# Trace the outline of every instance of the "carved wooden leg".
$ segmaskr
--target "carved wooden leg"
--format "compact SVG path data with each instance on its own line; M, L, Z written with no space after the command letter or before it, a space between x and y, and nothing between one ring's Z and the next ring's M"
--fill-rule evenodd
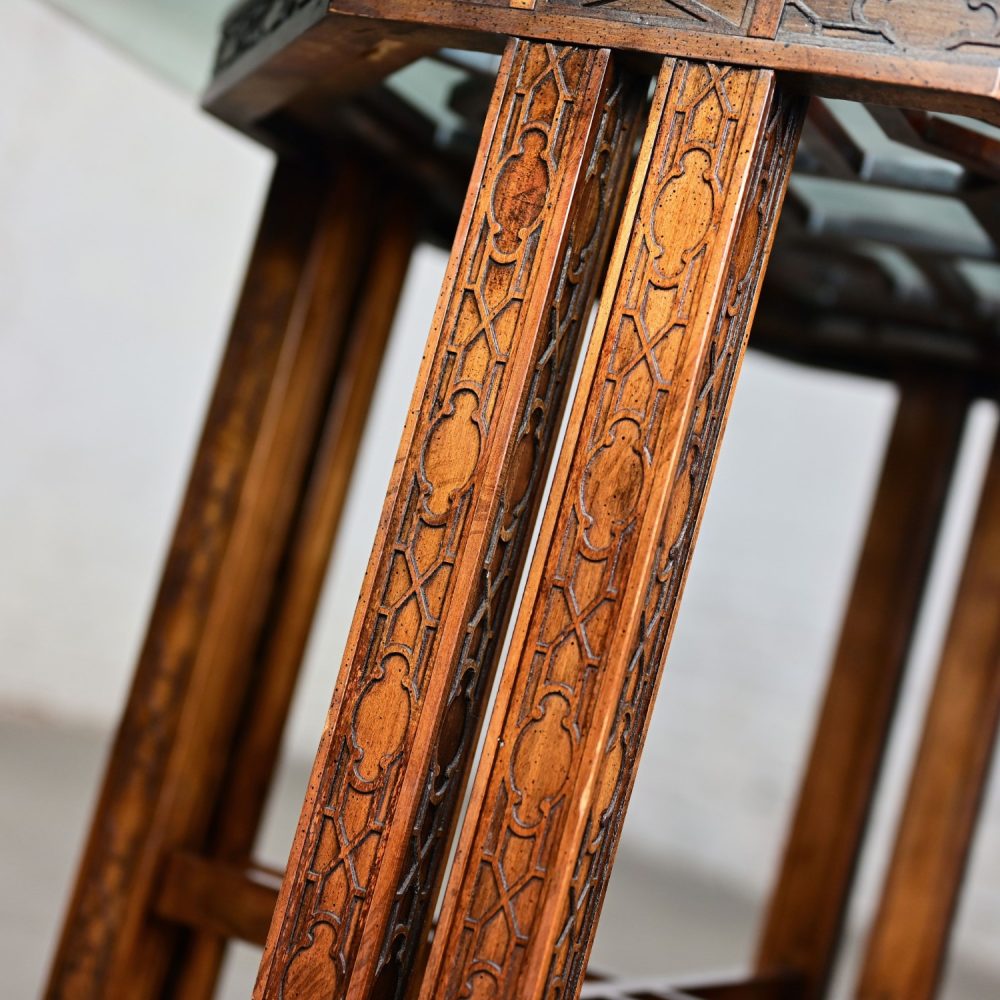
M203 844L238 711L252 673L253 647L261 630L338 361L345 322L365 255L362 238L378 195L364 170L348 164L335 172L282 163L275 178L124 716L117 736L46 994L49 998L143 998L161 995L179 930L150 915L163 864L172 851Z
M388 198L384 219L372 218L375 244L371 262L361 283L325 421L269 612L266 627L255 654L249 695L233 739L233 747L221 786L204 855L241 867L249 863L279 753L283 731L325 578L376 380L417 234L416 208L411 192ZM185 1000L207 1000L213 995L227 939L217 933L196 933L175 960L172 995Z
M477 729L477 703L490 675L545 471L547 446L555 427L579 332L590 308L606 248L607 218L615 209L645 88L641 82L617 75L609 52L514 41L507 47L381 521L258 980L257 997L397 996L404 988L429 919L430 900Z
M1000 439L998 435L990 463L944 650L890 866L856 993L860 1000L928 1000L935 996L1000 723Z
M964 425L969 395L960 388L905 382L853 588L780 873L771 901L757 957L758 971L793 970L803 977L803 1000L819 1000L824 996L840 939L844 917L899 690Z
M679 595L770 247L801 123L801 106L778 95L772 72L673 60L664 63L593 339L564 442L420 996L423 1000L465 997L515 998L574 997L580 988Z

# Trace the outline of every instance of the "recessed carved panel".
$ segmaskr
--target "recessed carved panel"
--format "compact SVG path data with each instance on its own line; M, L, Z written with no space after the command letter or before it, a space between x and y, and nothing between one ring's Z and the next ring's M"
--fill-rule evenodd
M758 156L748 189L752 197L744 209L723 286L722 301L702 369L697 378L697 402L689 421L664 528L645 593L639 633L627 666L595 796L575 858L573 874L549 970L546 997L572 997L582 981L637 766L643 738L672 628L708 485L749 330L750 318L764 271L770 241L794 155L803 113L800 101L778 101L769 118L762 152Z
M683 29L730 33L743 27L752 9L752 0L662 0L540 0L535 9L547 8L567 10L582 13L593 13L598 16L647 23L651 21L666 24L673 24Z
M786 0L779 37L807 35L832 44L845 41L888 47L902 51L910 49L948 51L981 47L1000 47L1000 4L995 0Z
M599 354L591 358L581 387L587 398L571 462L563 457L550 503L559 511L550 534L540 539L537 557L545 561L537 592L527 592L497 708L503 723L494 758L480 780L484 795L464 871L457 872L436 945L438 979L427 997L540 996L537 963L543 905L565 861L564 841L583 802L591 801L597 819L610 815L623 773L632 773L625 746L613 741L600 756L598 775L583 772L585 747L600 708L620 698L608 679L622 669L627 690L635 696L637 674L623 668L620 634L630 621L628 590L632 566L644 559L650 507L661 510L657 484L677 462L668 427L686 408L695 382L708 401L726 360L718 355L721 341L704 347L703 309L719 309L715 286L728 297L718 323L744 335L763 255L741 245L735 259L736 276L719 273L719 248L726 243L749 158L755 154L764 89L759 72L697 63L670 63L659 84L651 157ZM563 929L547 995L560 996L569 955L580 950ZM768 246L772 216L749 223L761 246ZM693 434L707 434L708 411L692 406ZM604 841L596 828L585 846L597 852ZM681 481L671 495L690 497L691 488ZM532 947L537 955L529 972L525 963ZM711 368L699 372L700 358L711 358Z

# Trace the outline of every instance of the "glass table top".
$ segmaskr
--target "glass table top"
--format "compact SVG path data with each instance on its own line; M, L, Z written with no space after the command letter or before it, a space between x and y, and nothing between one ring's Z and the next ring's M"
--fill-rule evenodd
M789 275L801 275L803 255L813 255L801 295L812 295L803 321L813 322L850 299L843 292L858 267L914 307L965 295L973 306L967 321L986 322L980 335L1000 342L1000 225L988 205L969 197L981 184L1000 185L1000 128L942 115L916 115L826 99L813 101L775 254L775 269L781 269L784 251ZM193 105L210 78L220 26L234 0L47 0L160 76L190 94ZM497 64L496 56L444 50L395 72L384 84L432 123L436 146L471 156ZM994 141L968 159L970 133L982 133ZM798 294L789 281L788 295ZM967 137L955 139L956 128Z
M45 0L50 4L102 37L156 75L196 97L210 80L221 22L236 5L233 0ZM450 98L454 88L472 73L494 74L499 58L489 54L444 51L439 58L421 60L393 74L386 82L395 93L412 104L439 127L444 140L466 123L451 107Z
M203 90L210 78L221 23L232 9L240 5L232 0L45 0L132 57L153 73L196 96ZM451 98L454 88L471 76L490 77L498 64L498 57L488 54L443 50L436 58L421 59L391 75L385 83L397 94L408 101L440 127L444 136L466 123L453 108ZM931 169L935 163L944 171L958 171L955 166L892 141L857 106L843 101L826 101L836 116L849 126L873 161L891 156L900 167ZM1000 129L977 121L971 125L1000 141Z
M50 5L67 14L129 55L153 72L177 86L196 95L209 80L220 23L233 4L233 0L46 0Z

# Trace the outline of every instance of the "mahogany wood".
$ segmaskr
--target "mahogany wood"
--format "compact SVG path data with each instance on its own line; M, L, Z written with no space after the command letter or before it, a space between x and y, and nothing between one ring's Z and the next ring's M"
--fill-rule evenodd
M179 938L177 928L150 915L165 859L178 850L201 849L207 833L244 694L253 674L254 647L262 630L338 364L356 281L367 255L365 243L375 205L375 177L359 164L346 163L337 170L281 164L276 175L146 639L108 770L46 995L53 998L153 997L166 988Z
M259 140L339 166L279 165L48 987L47 998L208 1000L228 936L260 942L276 888L248 861L391 318L417 229L440 241L465 206L254 995L260 998L575 997L581 982L802 121L800 91L869 101L886 136L939 158L933 167L875 161L828 108L813 101L802 173L956 199L979 225L951 238L922 225L826 215L792 192L756 337L766 349L819 364L903 379L903 396L790 839L751 978L693 986L602 984L600 996L686 1000L819 1000L825 992L968 398L998 388L997 303L962 270L1000 258L1000 142L930 110L1000 120L1000 7L971 0L247 0L227 19L206 107ZM1000 449L997 445L894 857L858 991L861 1000L929 1000L936 987L999 715ZM619 218L649 74L663 66L598 317L430 956L426 954L433 908L582 334ZM463 204L469 158L377 83L395 70L444 47L500 51L508 34L536 40L508 44ZM893 278L886 253L921 276L914 288Z
M856 992L857 1000L928 1000L935 996L945 958L950 932L995 747L1000 714L1000 434L990 460L955 605L892 858Z
M276 172L225 355L129 697L109 761L103 787L46 993L49 998L99 997L120 961L117 945L125 922L129 891L160 796L168 760L200 636L204 633L207 604L216 588L237 513L238 500L260 434L262 406L274 383L283 347L292 337L290 322L301 266L308 252L314 221L310 201L322 193L322 180L309 168L282 162Z
M506 51L381 521L255 992L256 997L398 995L404 988L430 918L430 905L478 728L479 700L488 687L530 529L582 324L590 311L646 82L617 72L609 52L515 42Z
M965 387L904 382L864 544L789 836L758 949L757 968L762 971L794 970L803 976L802 1000L818 1000L825 995L885 750L906 660L915 629L965 420L968 398Z
M251 855L275 767L294 690L322 589L375 385L417 233L417 214L412 191L404 190L388 198L383 218L373 217L375 247L353 307L348 334L309 477L256 654L245 707L236 730L207 845L211 858L243 864ZM211 997L220 969L227 935L208 932L188 941L174 961L174 995L185 1000ZM264 945L266 927L255 943Z
M155 905L156 915L172 922L191 927L221 939L236 939L263 945L273 912L282 872L250 864L240 865L180 852L170 856L165 865ZM188 996L179 990L178 996Z
M497 998L574 996L582 979L693 541L789 174L802 116L800 103L777 95L773 73L667 59L662 69L592 341L560 456L420 994L421 1000L477 995Z

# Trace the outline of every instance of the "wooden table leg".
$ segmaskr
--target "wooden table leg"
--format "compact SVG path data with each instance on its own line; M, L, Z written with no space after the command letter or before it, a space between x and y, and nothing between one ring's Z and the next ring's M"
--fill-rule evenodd
M382 517L260 972L255 997L389 997L402 992L428 925L432 895L478 728L478 701L488 685L541 488L581 325L590 311L645 92L644 81L617 74L610 52L513 41L506 50Z
M165 860L173 850L200 845L208 827L233 727L252 674L253 647L260 634L339 360L346 320L367 254L365 236L378 195L366 171L353 163L334 169L282 163L277 170L127 704L114 746L46 993L53 1000L120 997L137 1000L162 994L179 930L152 916L153 897Z
M671 60L663 66L592 342L561 452L420 996L424 1000L465 997L485 998L574 997L580 988L714 461L748 333L801 125L802 105L779 94L773 72Z
M990 462L949 629L893 853L856 993L859 1000L928 1000L935 996L945 958L953 919L988 776L1000 720L1000 439L998 435Z
M371 263L362 277L329 407L271 603L261 641L255 653L249 693L232 741L232 750L223 778L203 856L232 865L249 865L271 783L292 698L325 579L375 385L418 232L418 212L412 192L400 192L387 198L384 218L373 217L374 247ZM174 959L172 995L184 1000L209 1000L213 993L226 945L225 937L208 932L194 934Z
M757 971L793 970L803 977L803 1000L819 1000L824 996L838 947L847 904L902 680L965 422L969 394L962 387L904 382L862 553L780 871L770 903L757 955Z

